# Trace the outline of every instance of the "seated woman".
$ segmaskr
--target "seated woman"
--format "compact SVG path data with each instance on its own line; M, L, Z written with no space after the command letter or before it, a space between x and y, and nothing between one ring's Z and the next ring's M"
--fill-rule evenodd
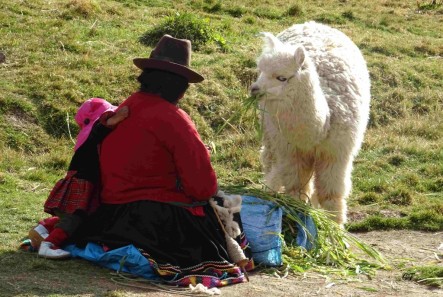
M219 223L219 219L208 201L217 193L217 178L210 161L209 153L188 114L177 106L178 101L183 97L190 83L203 82L203 77L190 68L191 44L189 40L177 39L165 34L161 39L148 58L134 58L134 64L143 71L139 77L140 89L125 100L118 108L126 106L131 110L131 116L121 123L102 143L100 154L101 180L102 184L101 199L102 205L82 226L75 236L76 243L96 242L112 249L132 244L142 251L160 277L168 283L175 285L186 285L201 283L207 287L221 286L245 281L245 276L229 254L223 227ZM254 266L242 231L236 239L249 259L249 267ZM235 216L241 229L240 218Z

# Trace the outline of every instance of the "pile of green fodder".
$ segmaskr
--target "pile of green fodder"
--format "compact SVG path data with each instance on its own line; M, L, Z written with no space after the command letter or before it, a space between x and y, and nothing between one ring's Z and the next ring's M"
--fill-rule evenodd
M316 209L304 202L284 194L274 192L262 185L254 185L250 186L235 186L225 188L226 193L232 193L255 197L270 201L283 209L282 230L281 237L283 244L282 250L284 267L295 273L303 273L309 271L331 274L344 277L364 274L370 277L379 269L389 269L389 265L380 252L340 227L336 222L331 219L331 214L321 209ZM314 247L308 250L295 244L298 230L297 226L304 228L309 240L313 243ZM312 219L317 229L317 238L312 238L304 221L300 218L300 214Z

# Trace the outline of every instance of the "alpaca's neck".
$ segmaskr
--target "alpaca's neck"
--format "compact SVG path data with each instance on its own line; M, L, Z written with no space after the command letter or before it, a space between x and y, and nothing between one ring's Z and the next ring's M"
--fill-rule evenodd
M328 108L327 102L324 94L320 86L320 82L318 77L315 73L296 81L294 78L294 81L289 81L288 85L285 91L284 101L290 102L298 107L294 111L300 116L305 115L309 117L313 114L316 114L325 120L326 112Z
M270 100L263 105L270 118L283 134L287 134L289 138L293 139L297 146L303 146L308 149L312 146L317 144L326 137L326 134L329 127L329 108L325 97L320 85L319 79L315 70L309 74L302 77L295 77L290 80L285 88L283 93L278 100Z

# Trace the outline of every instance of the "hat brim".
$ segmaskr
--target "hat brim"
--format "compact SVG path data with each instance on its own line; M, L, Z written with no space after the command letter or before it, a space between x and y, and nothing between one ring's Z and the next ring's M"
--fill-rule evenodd
M74 147L74 151L76 151L87 139L88 138L91 131L93 124L89 125L80 130L77 136L76 142Z
M84 126L79 132L77 136L76 142L74 147L74 151L75 151L87 140L96 121L100 119L101 115L109 111L114 111L119 107L115 106L111 105L111 106L107 108L98 116L92 119L91 120L88 125Z
M135 65L139 68L143 70L147 68L163 70L171 72L182 76L186 78L191 83L198 83L204 80L203 76L199 74L191 69L180 64L175 63L167 61L158 60L150 58L135 58L133 61Z

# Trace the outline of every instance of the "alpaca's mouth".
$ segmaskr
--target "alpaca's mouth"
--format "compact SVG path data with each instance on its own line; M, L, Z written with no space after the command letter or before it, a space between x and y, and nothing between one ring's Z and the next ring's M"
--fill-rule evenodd
M260 101L280 101L280 98L275 96L262 96L260 99Z
M265 94L260 88L256 87L252 86L254 87L251 87L249 95L250 100L256 102L260 101Z
M250 91L250 95L256 97L254 96L259 96L264 93L259 89L261 88L256 87L252 87Z
M250 91L250 96L252 99L253 97L255 101L270 100L274 100L279 99L275 97L279 95L272 91L277 88L272 88L267 90L254 86L253 86Z

